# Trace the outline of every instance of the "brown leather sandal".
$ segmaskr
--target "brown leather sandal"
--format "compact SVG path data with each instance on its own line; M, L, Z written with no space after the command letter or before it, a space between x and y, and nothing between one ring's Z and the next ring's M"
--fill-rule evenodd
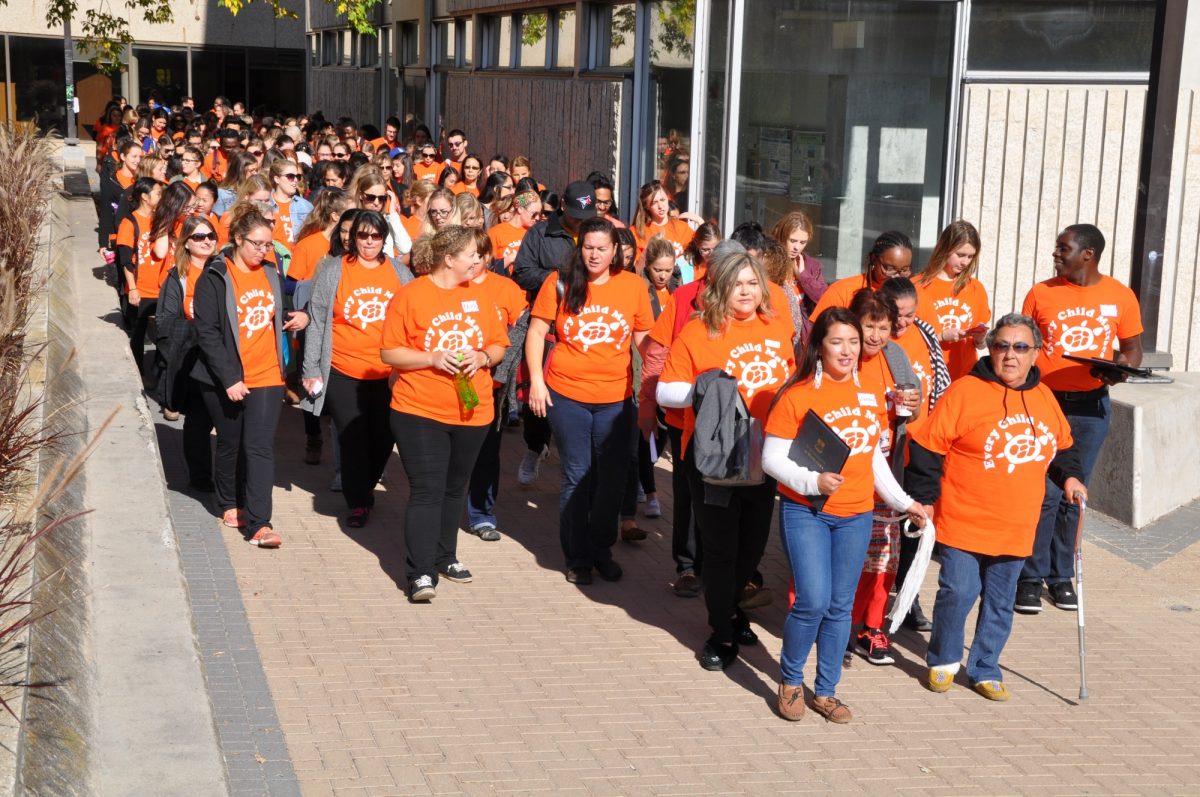
M824 717L831 722L839 724L845 724L850 722L853 716L851 710L837 698L833 696L819 696L814 698L812 707L814 711Z

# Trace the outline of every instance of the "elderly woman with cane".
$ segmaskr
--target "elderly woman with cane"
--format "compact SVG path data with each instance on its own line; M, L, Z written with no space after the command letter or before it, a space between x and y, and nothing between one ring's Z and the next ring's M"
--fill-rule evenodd
M1031 317L1013 313L1003 316L985 338L988 352L965 377L951 384L925 425L912 432L906 486L916 499L933 507L941 565L929 648L927 686L934 692L948 692L961 665L966 617L976 601L980 601L977 625L967 664L967 676L974 691L991 700L1007 700L1009 696L998 660L1011 630L1016 588L1023 561L1031 552L1047 475L1073 503L1088 499L1069 425L1050 389L1041 384L1035 361L1043 340Z

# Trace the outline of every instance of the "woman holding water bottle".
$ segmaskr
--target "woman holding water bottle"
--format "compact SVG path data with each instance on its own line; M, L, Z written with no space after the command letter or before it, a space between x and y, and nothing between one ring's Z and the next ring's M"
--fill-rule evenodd
M439 576L460 583L472 581L472 573L456 559L458 524L463 512L469 478L494 413L490 369L500 361L508 344L507 330L492 306L486 289L471 282L482 266L473 229L452 225L440 229L432 239L434 262L431 272L402 287L389 306L383 328L381 359L395 371L391 405L391 428L411 488L405 516L406 572L412 602L427 602L435 597Z

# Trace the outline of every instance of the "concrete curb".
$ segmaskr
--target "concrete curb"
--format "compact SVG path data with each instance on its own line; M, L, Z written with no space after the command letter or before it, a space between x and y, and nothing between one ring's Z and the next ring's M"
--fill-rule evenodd
M47 676L63 681L36 709L58 712L53 732L37 732L50 724L30 724L22 744L22 788L32 794L100 794L227 795L226 775L202 669L153 426L124 332L103 317L114 301L110 290L83 267L96 261L92 201L85 172L75 170L64 175L68 195L55 200L55 218L65 234L55 239L55 270L50 282L49 324L57 352L75 352L75 359L53 381L62 383L63 421L76 430L95 430L116 406L120 411L69 497L93 511L80 520L77 534L53 535L54 544L39 546L38 563L61 567L60 605L80 617L57 612L35 626L40 647L31 649L31 661L45 661Z

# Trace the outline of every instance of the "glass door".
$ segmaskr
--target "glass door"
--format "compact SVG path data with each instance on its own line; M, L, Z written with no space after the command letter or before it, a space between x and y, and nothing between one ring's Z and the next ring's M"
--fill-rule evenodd
M741 221L758 221L768 232L783 214L799 210L810 216L814 230L807 252L823 260L827 280L858 272L874 239L885 230L901 230L916 243L915 264L925 261L938 232L946 152L947 112L956 26L955 2L860 0L760 0L745 5L744 18L731 28L742 37L731 65L729 140L725 164L734 166L733 180L725 182L728 205L721 213L726 231Z

